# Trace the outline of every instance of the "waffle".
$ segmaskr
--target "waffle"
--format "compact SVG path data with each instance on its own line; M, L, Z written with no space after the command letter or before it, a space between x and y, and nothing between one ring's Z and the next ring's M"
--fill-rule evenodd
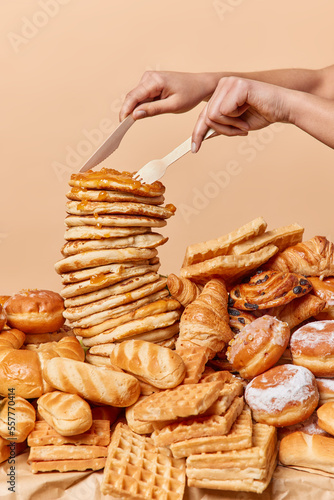
M274 255L277 253L278 249L275 245L269 245L255 252L238 256L230 255L220 256L182 268L180 273L181 277L187 278L199 283L207 281L214 277L218 277L227 280L236 279L259 267L270 259Z
M108 455L101 487L102 493L117 496L123 499L144 500L182 500L185 486L185 471L184 460L171 458L169 450L156 448L150 438L136 435L126 425L119 423L114 432L108 450Z
M225 382L224 386L220 392L218 399L213 404L203 415L221 415L226 412L232 403L234 399L238 396L243 396L243 385L242 381L238 379L233 377L230 382Z
M28 461L28 463L39 461L64 460L72 460L103 458L107 456L107 446L75 445L65 444L67 445L51 445L32 447L31 446Z
M50 426L44 421L36 421L34 430L28 435L28 445L32 447L50 445L62 445L67 444L84 445L107 446L110 442L110 424L109 420L93 420L93 424L91 428L84 433L73 436L62 436L59 434Z
M277 463L276 428L262 424L254 424L253 429L253 446L247 449L228 451L229 452L203 453L189 456L186 463L187 465L186 471L188 479L188 485L191 486L213 489L239 491L245 491L261 493L265 490L269 483Z
M171 444L170 448L175 458L180 458L202 453L211 453L221 451L240 450L238 449L250 448L252 445L252 421L250 409L246 406L243 411L237 419L228 434L220 436L210 436L188 439Z
M189 384L181 385L173 389L163 391L153 394L135 408L134 415L136 419L147 421L158 421L175 420L179 417L186 417L200 414L207 410L215 401L219 395L219 393L223 386L223 382L218 381L209 383L197 384Z
M126 408L125 413L126 420L129 427L132 431L138 434L151 434L154 430L153 426L151 422L144 422L136 419L133 415L135 406L139 404L142 401L146 399L146 397L144 396L140 396L136 403Z
M76 471L95 470L99 470L104 468L106 462L106 458L105 457L101 458L92 459L64 460L42 461L32 462L30 465L32 473L43 472L56 471L61 472Z
M204 437L205 436L219 436L227 434L230 430L234 422L243 410L244 404L243 397L239 398L235 398L232 404L228 410L224 415L200 416L196 418L189 418L185 420L168 425L159 431L155 430L152 437L156 446L167 446L178 441L183 441L188 439Z
M188 468L194 468L198 469L203 468L207 469L210 468L222 469L227 467L234 468L244 469L249 467L254 468L263 468L267 467L276 447L277 440L275 427L258 423L253 425L253 430L252 447L240 450L234 450L226 452L208 453L198 454L189 456L186 463Z
M187 247L186 253L183 264L183 267L198 263L219 256L228 254L233 246L263 233L266 229L267 225L263 218L261 217L255 219L243 226L217 239L195 244Z
M202 347L178 347L177 352L182 358L186 367L186 375L183 381L184 384L193 384L198 382L204 370L209 357L210 352L208 348Z

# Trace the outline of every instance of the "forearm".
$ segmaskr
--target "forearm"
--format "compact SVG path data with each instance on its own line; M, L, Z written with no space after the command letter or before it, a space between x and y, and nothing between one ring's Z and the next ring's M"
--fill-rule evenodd
M332 84L334 76L334 66L318 70L300 69L279 69L254 72L223 72L203 74L205 81L211 77L212 85L217 84L221 77L234 76L259 81L276 85L282 87L309 93L323 97L330 98L334 98L334 85Z
M295 125L325 144L334 149L334 101L324 98L302 92L292 92L289 97L288 108L289 106L289 113L288 122Z

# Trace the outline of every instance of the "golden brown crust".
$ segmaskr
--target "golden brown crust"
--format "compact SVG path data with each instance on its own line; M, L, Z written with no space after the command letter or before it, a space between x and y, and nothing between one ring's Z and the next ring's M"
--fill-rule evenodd
M0 350L9 349L20 349L22 346L25 340L26 336L22 331L15 329L11 329L9 330L5 330L0 333Z
M256 317L250 313L245 311L238 310L238 309L233 307L229 307L228 309L229 317L229 324L232 331L232 332L236 334L240 332L245 326L249 324L256 319Z
M275 270L285 272L293 272L301 274L305 276L317 276L321 278L328 276L334 276L334 245L324 237L320 236L316 236L308 241L299 243L279 253L267 262L266 267Z
M318 405L319 395L315 378L309 370L301 366L289 365L280 365L270 369L254 378L247 386L245 392L245 399L252 411L253 417L257 422L280 427L293 425L307 419L313 412Z
M18 443L22 443L33 429L35 424L36 414L34 407L25 399L14 394L16 393L8 393L10 394L8 398L4 398L0 403L0 436L9 441L14 441Z
M312 288L311 283L303 276L293 273L287 273L268 270L268 271L259 272L250 278L248 282L237 285L230 291L230 304L239 309L246 310L266 309L286 304L296 298L307 294Z
M5 303L5 309L7 317L7 322L10 327L19 329L28 334L48 333L53 332L61 328L65 321L62 314L64 310L64 302L61 296L55 292L47 290L24 290L14 295Z
M238 371L243 378L248 379L260 374L272 367L279 359L285 350L288 344L290 336L290 330L287 324L282 322L271 316L265 315L255 320L244 328L239 334L237 334L231 342L227 351L227 359L232 363L233 369Z
M332 401L333 402L328 402L319 407L317 411L318 421L318 425L329 434L334 435L334 417L333 419L334 411L334 402Z
M182 315L180 322L180 332L177 346L189 342L192 344L209 348L212 352L212 358L214 353L218 352L233 338L233 334L229 326L229 317L227 309L228 295L223 280L215 279L211 279L205 286L203 290L197 299L188 305Z
M324 309L326 302L310 293L299 298L297 298L285 305L269 309L267 312L271 315L277 317L278 319L287 323L291 329L295 327L307 319L317 315Z
M167 280L167 286L172 297L176 299L185 307L198 297L203 287L194 283L189 280L185 278L179 277L174 274L169 274Z

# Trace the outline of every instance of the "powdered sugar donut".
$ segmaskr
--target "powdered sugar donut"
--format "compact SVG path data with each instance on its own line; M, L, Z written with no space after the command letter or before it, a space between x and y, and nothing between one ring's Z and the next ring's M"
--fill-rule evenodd
M267 424L279 427L293 425L305 420L311 415L318 405L319 396L316 381L314 375L306 368L300 366L290 365L279 365L256 377L247 385L245 392L245 399L252 411L254 419L258 422Z
M238 371L243 378L249 379L264 372L273 366L279 359L286 349L290 336L290 329L287 323L280 321L274 317L269 315L265 315L256 319L242 329L232 340L227 351L227 359L232 363L233 369Z
M306 367L315 375L319 377L334 377L334 320L324 320L309 323L301 327L292 334L290 341L290 348L294 364Z

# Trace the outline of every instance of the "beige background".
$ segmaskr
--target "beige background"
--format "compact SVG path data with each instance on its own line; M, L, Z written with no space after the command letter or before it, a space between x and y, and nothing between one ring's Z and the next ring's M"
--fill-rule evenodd
M69 178L117 123L119 107L125 93L135 85L145 69L167 69L187 71L221 70L242 71L283 67L303 67L316 68L332 64L334 49L332 22L334 15L334 3L329 0L280 0L170 0L164 3L153 0L18 0L0 3L1 34L0 43L1 76L0 83L1 188L0 207L0 294L14 293L22 288L62 289L53 267L63 243L65 194ZM167 201L179 206L177 213L162 232L171 238L160 251L163 272L178 272L187 244L216 237L260 215L264 216L271 228L295 222L305 225L307 238L319 233L334 239L332 220L334 170L333 165L334 151L289 125L278 125L242 138L219 137L206 142L198 155L189 155L170 168L164 179ZM189 136L201 106L185 115L167 115L141 121L131 128L119 150L103 164L113 168L134 171L151 159L162 156Z

